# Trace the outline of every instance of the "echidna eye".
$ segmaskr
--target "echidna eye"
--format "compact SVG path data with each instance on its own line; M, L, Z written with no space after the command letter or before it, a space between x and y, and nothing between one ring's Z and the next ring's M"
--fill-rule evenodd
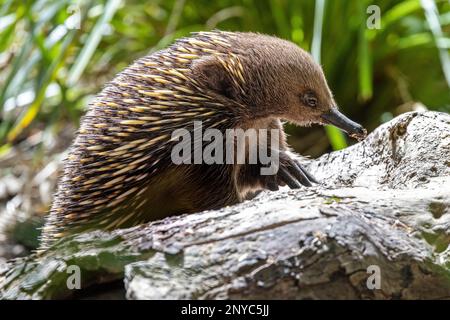
M317 99L313 93L309 93L309 92L305 94L304 93L303 100L304 102L307 106L312 107L316 107L317 103Z

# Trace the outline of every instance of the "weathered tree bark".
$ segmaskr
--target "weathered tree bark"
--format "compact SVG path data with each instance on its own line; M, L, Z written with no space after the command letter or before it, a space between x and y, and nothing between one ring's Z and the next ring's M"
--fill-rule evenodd
M125 278L126 297L132 299L331 299L450 298L450 115L426 112L404 114L377 129L364 141L344 150L328 154L308 163L309 169L323 184L309 188L263 193L253 200L220 210L169 218L134 228L107 233L93 232L76 236L59 243L40 257L32 257L12 264L0 277L0 296L5 299L62 298L81 295L67 287L67 280L74 272L68 266L77 265L81 271L81 282L83 288Z

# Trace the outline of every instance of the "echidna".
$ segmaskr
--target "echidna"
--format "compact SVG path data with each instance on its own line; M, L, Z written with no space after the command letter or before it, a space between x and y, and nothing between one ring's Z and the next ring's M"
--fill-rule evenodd
M222 207L242 201L249 192L261 189L276 190L280 184L296 188L302 185L309 186L314 179L299 163L290 157L280 119L300 125L331 123L358 137L364 136L366 130L339 113L320 66L314 62L309 54L292 43L270 36L252 33L212 31L196 33L192 37L179 39L168 48L139 59L115 77L102 91L90 105L64 163L64 170L42 236L42 248L48 247L53 241L66 235L93 229L108 230L131 226L172 215ZM263 176L258 169L260 165L214 164L174 165L171 160L171 150L174 144L170 134L177 128L192 130L194 121L201 121L204 129L215 128L221 131L231 128L274 128L280 130L280 168L275 176Z

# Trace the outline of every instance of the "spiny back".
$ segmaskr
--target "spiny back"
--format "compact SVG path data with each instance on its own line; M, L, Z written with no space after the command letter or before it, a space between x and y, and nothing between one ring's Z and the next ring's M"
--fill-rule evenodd
M214 93L209 91L194 79L191 68L192 62L203 56L214 56L222 63L225 70L231 75L236 87L242 89L244 69L230 42L236 34L225 32L201 32L190 38L180 39L167 49L159 51L138 60L119 74L103 90L90 105L64 165L64 169L46 225L43 229L42 248L46 247L69 231L73 233L92 228L110 229L134 225L146 221L142 213L148 199L143 196L150 180L170 164L171 134L177 128L192 128L193 121L202 121L203 128L217 128L222 130L233 126L239 117L238 105L219 99Z

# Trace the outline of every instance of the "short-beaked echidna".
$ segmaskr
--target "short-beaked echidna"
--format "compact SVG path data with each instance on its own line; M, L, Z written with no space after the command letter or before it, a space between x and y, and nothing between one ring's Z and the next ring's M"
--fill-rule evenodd
M85 230L99 229L108 230L131 226L172 215L218 208L242 201L248 192L264 189L276 190L281 183L294 188L310 184L313 179L301 166L288 155L281 119L300 125L331 123L356 136L364 136L364 129L338 112L321 68L307 52L290 42L266 35L249 33L213 31L196 33L191 37L178 40L168 48L139 59L115 77L91 103L69 152L52 206L42 234L42 248L46 248L58 238ZM274 128L280 130L280 168L275 176L262 176L255 164L204 164L176 165L171 162L172 132L180 127L192 130L194 121L201 121L203 129L214 128L223 131L230 128Z

